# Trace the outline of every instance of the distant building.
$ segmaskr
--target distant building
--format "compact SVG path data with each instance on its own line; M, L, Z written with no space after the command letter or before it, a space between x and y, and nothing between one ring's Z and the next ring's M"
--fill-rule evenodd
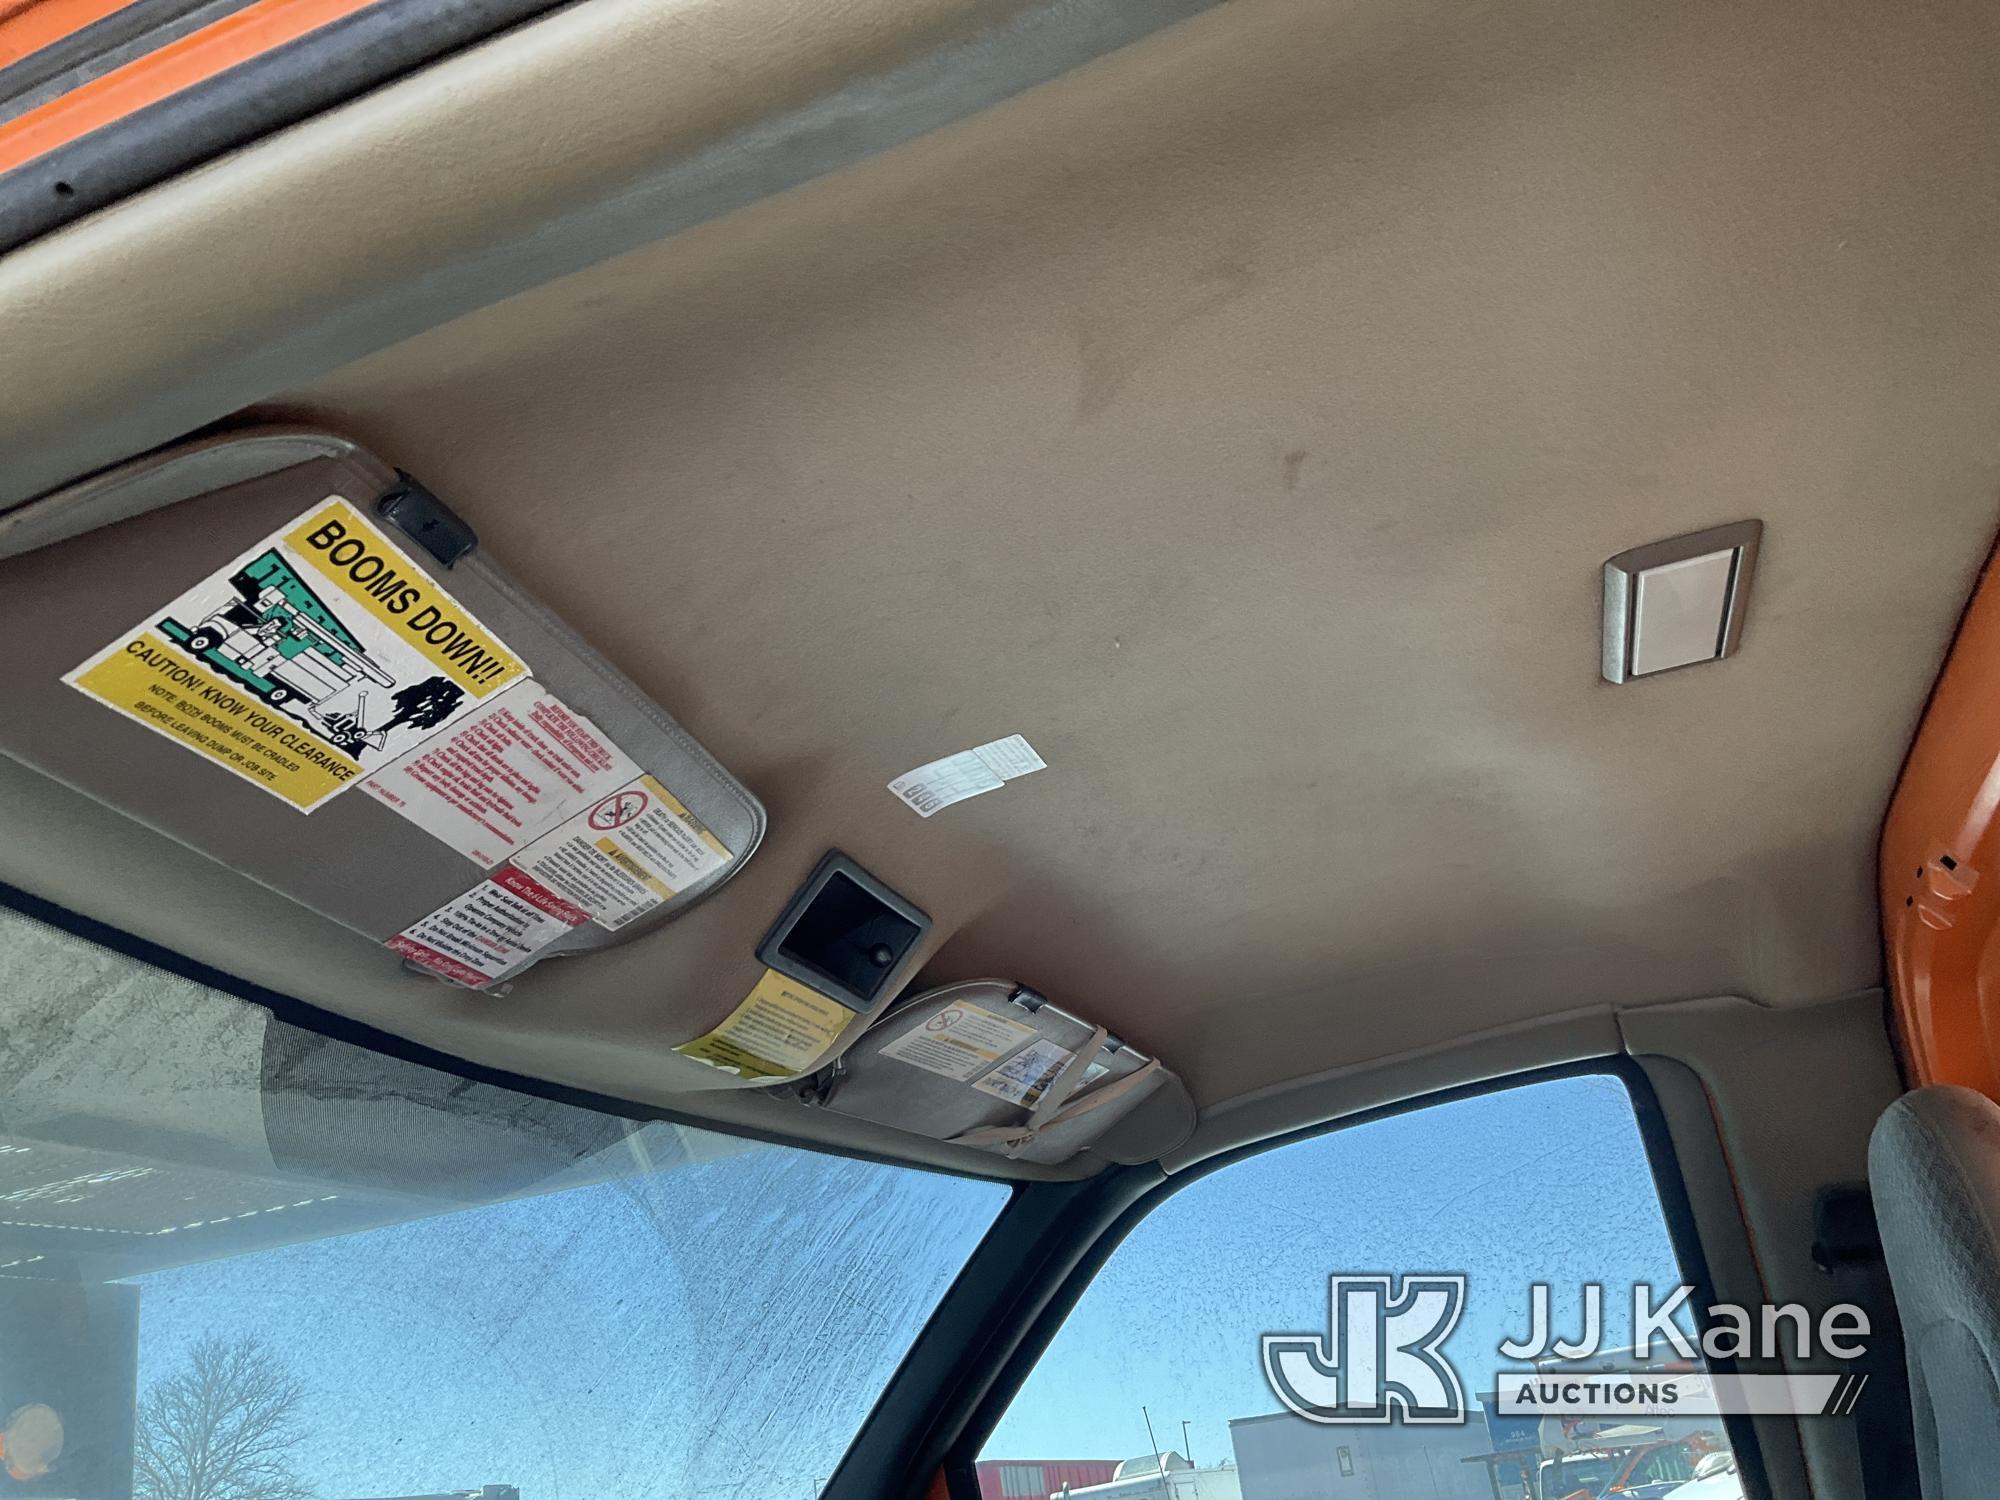
M1490 1452L1487 1427L1478 1421L1456 1424L1319 1424L1285 1412L1233 1420L1229 1424L1243 1500L1492 1500L1494 1490L1487 1466L1478 1460Z
M1533 1415L1510 1415L1499 1412L1497 1394L1490 1392L1478 1395L1488 1434L1490 1456L1487 1465L1493 1475L1492 1484L1501 1500L1529 1500L1530 1479L1537 1467L1541 1454L1541 1420Z
M1113 1477L1118 1467L1117 1461L1093 1459L1073 1460L1007 1460L982 1460L975 1465L982 1500L1044 1500L1067 1485L1073 1490L1104 1483Z

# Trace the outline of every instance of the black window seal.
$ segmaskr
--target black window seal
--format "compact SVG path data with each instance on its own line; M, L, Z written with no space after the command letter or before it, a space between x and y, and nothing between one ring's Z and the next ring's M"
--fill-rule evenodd
M303 120L574 0L380 0L73 140L0 175L0 255L181 172ZM78 79L90 77L87 64L78 64ZM36 61L32 53L13 68Z
M249 5L254 0L127 0L115 10L28 53L0 69L0 122L11 120Z

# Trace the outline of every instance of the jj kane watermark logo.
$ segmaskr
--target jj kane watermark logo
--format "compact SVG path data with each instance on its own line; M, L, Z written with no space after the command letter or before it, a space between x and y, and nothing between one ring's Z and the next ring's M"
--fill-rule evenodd
M1317 1422L1387 1422L1397 1413L1411 1423L1462 1423L1466 1416L1465 1393L1456 1369L1440 1348L1464 1313L1467 1279L1462 1275L1403 1276L1399 1290L1387 1274L1333 1275L1329 1281L1330 1315L1328 1336L1264 1334L1261 1344L1266 1379L1287 1409Z
M1849 1303L1815 1313L1800 1304L1710 1305L1697 1338L1681 1325L1696 1289L1682 1285L1659 1295L1644 1282L1630 1288L1632 1345L1610 1350L1604 1346L1606 1291L1600 1283L1580 1287L1581 1329L1574 1339L1555 1335L1552 1287L1539 1282L1529 1287L1529 1332L1499 1341L1497 1361L1481 1361L1481 1373L1493 1371L1492 1411L1509 1416L1664 1418L1767 1414L1842 1414L1852 1411L1867 1377L1842 1371L1798 1373L1801 1367L1862 1358L1869 1329L1866 1312ZM1288 1411L1319 1423L1463 1423L1467 1418L1466 1386L1444 1345L1467 1310L1468 1283L1463 1274L1368 1274L1330 1276L1326 1332L1265 1334L1260 1344L1266 1383ZM1713 1371L1706 1366L1749 1361L1787 1373Z

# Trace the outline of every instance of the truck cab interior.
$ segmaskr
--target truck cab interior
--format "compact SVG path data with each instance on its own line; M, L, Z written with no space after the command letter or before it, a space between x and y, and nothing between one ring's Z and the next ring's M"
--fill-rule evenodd
M1964 1500L2000 1489L2000 587L1982 586L2000 504L2000 11L1978 1L1660 6L1358 0L30 0L0 7L0 1394L0 1494L87 1500L808 1500Z

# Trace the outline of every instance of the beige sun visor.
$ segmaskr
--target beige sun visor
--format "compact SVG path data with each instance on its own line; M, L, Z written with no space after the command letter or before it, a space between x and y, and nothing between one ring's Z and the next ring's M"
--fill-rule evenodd
M0 734L5 753L383 946L384 965L404 964L468 989L497 989L540 960L600 950L668 922L726 882L756 850L766 823L758 801L669 716L477 551L474 533L425 491L361 450L323 435L269 433L190 447L133 464L9 515L0 534L0 616L12 640L13 710Z
M859 1038L829 1067L793 1091L804 1103L1021 1160L1059 1164L1086 1147L1115 1162L1152 1161L1181 1144L1195 1127L1195 1109L1182 1081L1160 1063L1021 985L993 978L954 983L910 997Z

